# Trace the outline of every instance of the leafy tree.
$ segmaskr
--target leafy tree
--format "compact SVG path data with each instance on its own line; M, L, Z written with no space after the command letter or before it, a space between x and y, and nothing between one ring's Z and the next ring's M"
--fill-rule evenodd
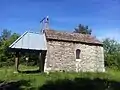
M1 40L5 40L9 39L11 35L11 31L6 29L5 28L2 32L1 36Z
M11 34L11 31L8 30L6 29L2 31L2 33L0 37L1 37L1 40L0 40L1 42L0 42L0 64L6 63L6 64L10 64L10 62L12 62L13 57L12 54L10 52L8 52L8 48L10 44L13 43L19 37L19 35L15 33ZM9 63L8 63L9 62Z
M89 26L85 26L81 24L80 23L76 29L75 27L74 33L78 33L87 34L91 35L92 31L92 30L87 27Z
M107 38L103 40L104 51L105 57L105 65L108 67L116 67L120 69L120 44L116 41L112 39Z

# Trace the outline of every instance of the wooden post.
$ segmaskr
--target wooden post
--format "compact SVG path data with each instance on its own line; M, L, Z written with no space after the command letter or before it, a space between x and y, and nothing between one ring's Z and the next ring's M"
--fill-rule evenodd
M39 54L39 70L42 72L44 72L44 66L46 54L46 51L41 51Z
M19 63L19 52L16 52L15 59L15 69L14 73L18 73Z
M39 66L39 70L41 73L41 51L39 54L39 62L38 60Z
M41 53L41 59L40 61L41 63L40 62L41 72L43 72L43 50Z

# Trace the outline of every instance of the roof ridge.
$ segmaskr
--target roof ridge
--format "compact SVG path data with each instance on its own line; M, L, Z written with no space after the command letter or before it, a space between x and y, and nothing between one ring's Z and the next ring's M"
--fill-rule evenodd
M60 31L52 29L50 29L46 31L52 30L50 31L52 31L60 33L65 33L70 34L83 35L88 36L92 36L92 35L79 33L71 32L64 31ZM93 36L93 37L94 37L95 36Z
M43 35L44 33L39 32L29 31L27 32L30 33L31 33Z

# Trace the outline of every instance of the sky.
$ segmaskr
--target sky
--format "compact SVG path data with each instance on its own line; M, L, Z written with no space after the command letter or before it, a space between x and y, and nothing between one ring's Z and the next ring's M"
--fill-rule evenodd
M43 17L48 16L49 16L50 22L50 28L52 29L70 32L72 32L77 25L79 24L88 25L92 30L92 34L98 38L101 39L108 38L106 37L117 39L115 40L120 40L120 34L119 36L120 30L120 0L0 0L0 33L3 29L7 29L20 34L25 33L23 32L28 31L39 32L41 27L40 26L40 21Z

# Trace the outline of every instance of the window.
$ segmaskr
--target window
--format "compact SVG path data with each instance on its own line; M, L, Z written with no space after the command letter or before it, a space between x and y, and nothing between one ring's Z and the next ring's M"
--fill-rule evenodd
M77 49L76 52L76 59L80 59L80 51L81 53L80 49Z

